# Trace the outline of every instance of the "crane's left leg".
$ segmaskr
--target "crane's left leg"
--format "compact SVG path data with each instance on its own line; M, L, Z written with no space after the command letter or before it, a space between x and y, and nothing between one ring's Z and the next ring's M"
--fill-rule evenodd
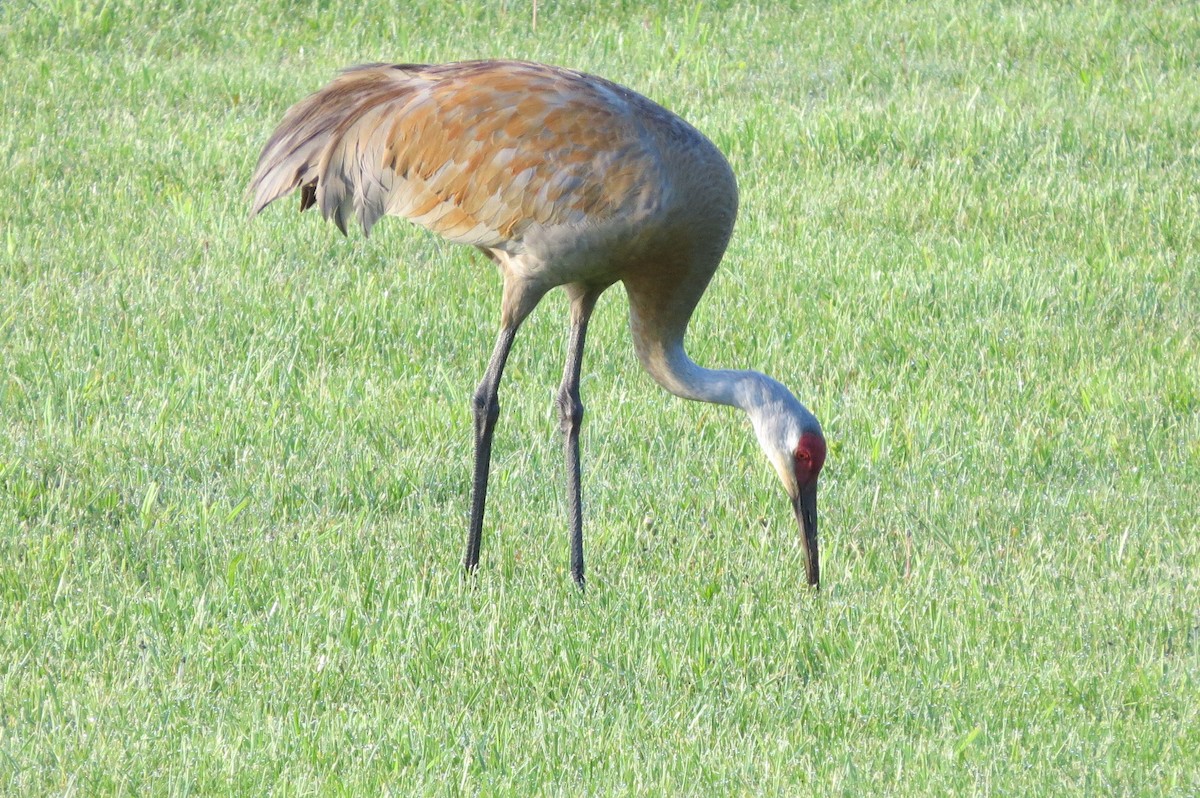
M475 445L471 512L464 561L465 568L468 573L476 571L479 563L483 522L494 431L499 412L498 391L504 368L518 328L544 294L545 289L511 279L506 273L501 308L501 325L497 340L484 375L473 396L472 403L475 419Z
M483 521L486 499L494 428L499 414L498 389L503 370L516 333L516 325L505 324L501 328L497 341L484 376L472 398L475 420L475 446L471 511L464 562L465 569L469 572L476 571L479 562Z
M568 507L570 527L570 561L572 578L581 588L585 585L584 571L582 523L581 476L579 437L584 410L579 390L584 345L588 323L600 295L604 289L568 289L571 301L571 326L562 382L557 397L561 430L564 436L568 485Z

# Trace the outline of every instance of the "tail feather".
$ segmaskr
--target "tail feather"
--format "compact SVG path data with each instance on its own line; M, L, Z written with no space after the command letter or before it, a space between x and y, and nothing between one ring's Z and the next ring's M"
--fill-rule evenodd
M327 218L331 217L343 231L354 204L353 182L335 153L343 135L362 115L377 105L382 97L404 91L404 82L396 79L408 65L397 69L389 65L369 64L346 69L330 84L291 107L262 150L250 186L253 198L251 216L256 215L272 202L301 187L301 211L316 204ZM331 158L339 161L331 172Z

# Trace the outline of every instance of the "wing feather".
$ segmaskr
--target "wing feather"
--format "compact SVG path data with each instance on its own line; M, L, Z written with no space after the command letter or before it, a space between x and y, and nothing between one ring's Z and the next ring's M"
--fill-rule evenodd
M661 166L657 152L648 144L635 110L600 79L561 69L522 62L469 62L436 66L371 64L346 70L325 87L290 108L264 148L251 183L253 216L277 199L301 187L301 210L314 204L344 232L351 217L367 232L384 215L402 216L453 241L488 248L516 248L530 226L601 224L661 188Z

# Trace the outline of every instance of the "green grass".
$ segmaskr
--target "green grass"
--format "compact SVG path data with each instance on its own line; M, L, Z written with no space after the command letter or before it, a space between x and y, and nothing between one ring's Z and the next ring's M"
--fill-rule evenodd
M0 7L0 793L13 795L1196 795L1200 789L1200 91L1200 21L1194 3L745 4L541 3L535 32L528 3L140 3L18 0ZM590 588L582 597L570 584L555 403L566 329L564 298L551 295L520 334L504 385L482 571L471 581L458 573L469 499L470 397L493 341L500 281L483 259L395 220L349 239L288 203L247 224L246 185L258 150L286 107L347 64L373 60L434 61L485 56L523 57L577 66L628 84L685 115L727 152L741 181L742 213L728 256L694 322L689 349L703 365L757 367L785 381L822 419L832 447L822 489L823 591L807 592L792 515L743 418L724 408L681 402L659 390L635 364L619 287L600 302L585 368L584 481Z

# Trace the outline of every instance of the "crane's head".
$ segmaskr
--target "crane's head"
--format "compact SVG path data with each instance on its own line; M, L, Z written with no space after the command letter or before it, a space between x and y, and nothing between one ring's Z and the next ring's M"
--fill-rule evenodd
M807 583L819 588L819 558L817 512L817 482L826 458L826 443L818 420L781 384L764 377L758 393L746 406L761 447L776 471L791 501L800 532L806 560Z

